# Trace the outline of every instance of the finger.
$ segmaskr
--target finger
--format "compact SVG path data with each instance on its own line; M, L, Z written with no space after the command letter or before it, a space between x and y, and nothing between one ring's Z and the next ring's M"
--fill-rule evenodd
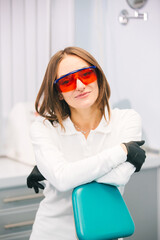
M136 141L136 143L140 146L141 146L146 142L143 140L139 141Z
M39 193L39 190L37 186L35 185L34 187L35 193Z
M42 184L38 183L37 184L38 188L43 189L44 189L44 186Z

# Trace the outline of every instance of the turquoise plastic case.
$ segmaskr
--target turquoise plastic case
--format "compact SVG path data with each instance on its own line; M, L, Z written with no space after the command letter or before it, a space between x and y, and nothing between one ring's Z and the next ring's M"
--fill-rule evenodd
M126 205L117 187L110 185L94 182L86 184L76 187L73 191L72 196L72 200L74 216L75 224L77 235L79 240L104 240L117 238L131 236L134 232L134 223Z

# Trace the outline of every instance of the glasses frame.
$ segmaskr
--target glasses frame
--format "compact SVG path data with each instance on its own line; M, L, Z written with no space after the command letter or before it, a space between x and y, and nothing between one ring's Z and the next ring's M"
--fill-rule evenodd
M82 70L89 69L94 69L97 67L95 66L91 66L89 67L83 68L76 70L64 75L63 76L59 78L54 81L54 84L58 83L58 81L67 76L71 74L77 73L78 72Z

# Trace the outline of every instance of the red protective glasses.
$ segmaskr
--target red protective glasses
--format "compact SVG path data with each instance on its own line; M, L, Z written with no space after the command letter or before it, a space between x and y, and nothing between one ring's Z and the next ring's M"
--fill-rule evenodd
M76 83L78 78L83 84L87 85L97 80L97 76L95 70L96 66L92 66L90 67L79 69L75 71L69 73L63 76L56 80L55 80L54 84L56 84L58 88L58 91L63 92L68 92L73 90L76 89Z

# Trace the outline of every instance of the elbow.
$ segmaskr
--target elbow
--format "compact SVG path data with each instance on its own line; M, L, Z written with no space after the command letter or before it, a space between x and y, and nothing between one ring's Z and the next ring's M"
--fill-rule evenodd
M129 177L124 176L120 178L117 186L120 187L121 186L125 186L128 182L130 178L131 177Z
M117 187L124 186L127 184L130 178L130 176L122 175L110 176L109 178L107 175L104 177L100 178L96 180L97 182L102 183L113 185Z
M117 187L124 187L128 182L130 178L128 177L123 176L122 178L122 176L117 179L115 179L115 182L113 179L112 185L116 186Z
M123 178L124 179L120 178L122 179L118 178L120 179L113 179L113 178L109 180L105 179L107 180L101 180L97 179L96 181L99 183L102 183L112 185L117 187L124 186L126 185L128 181L127 180Z

